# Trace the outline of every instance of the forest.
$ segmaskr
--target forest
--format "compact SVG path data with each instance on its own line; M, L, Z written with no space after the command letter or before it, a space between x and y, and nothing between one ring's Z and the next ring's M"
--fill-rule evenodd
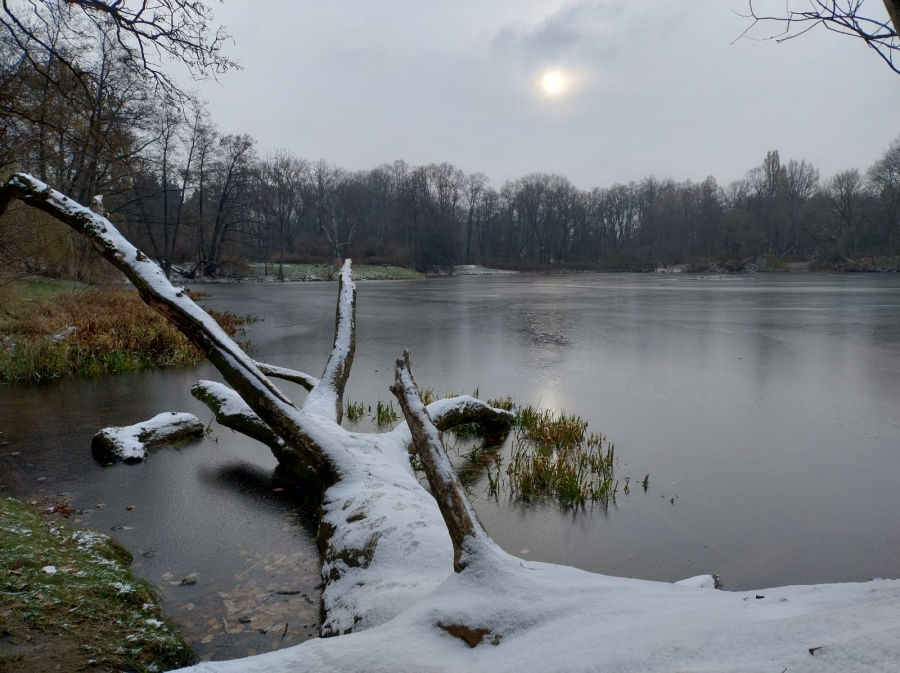
M737 270L762 257L772 269L793 261L814 261L824 269L868 257L897 256L900 246L900 137L865 169L851 168L827 177L805 159L783 159L777 150L760 151L761 164L749 169L744 177L723 186L711 175L701 182L654 178L582 190L561 174L533 173L494 187L483 173L468 174L448 163L413 166L401 160L362 170L351 170L279 149L260 156L250 135L220 131L202 102L178 88L159 87L159 80L129 65L129 56L109 26L82 22L78 31L70 30L78 18L62 12L28 26L41 39L21 40L11 31L0 38L0 173L25 171L85 204L99 194L104 212L169 273L173 265L190 276L239 273L247 262L271 263L276 274L281 262L327 263L349 255L361 263L401 265L423 270L475 263L521 270L563 268L643 271L679 264ZM82 260L89 250L53 223L30 217L26 227L12 217L0 233L2 261L46 274L85 276Z

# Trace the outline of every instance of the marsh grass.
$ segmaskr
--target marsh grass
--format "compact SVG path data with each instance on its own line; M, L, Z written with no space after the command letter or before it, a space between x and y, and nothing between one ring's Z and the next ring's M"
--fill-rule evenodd
M400 419L394 407L392 402L383 403L379 400L375 409L375 412L372 418L377 424L379 426L391 426Z
M509 463L506 468L507 483L513 496L522 499L544 496L556 497L564 506L583 505L587 502L598 502L605 505L615 500L618 484L614 476L615 448L603 435L587 431L589 422L574 414L541 409L532 405L518 408ZM499 482L499 474L492 481Z
M61 670L116 670L163 671L191 664L196 660L195 655L164 616L152 585L131 575L127 567L132 557L113 537L91 531L71 529L59 519L47 519L14 499L0 498L0 634L26 644L24 652L15 657L22 670L39 669L38 662L28 661L42 654L39 646L31 653L27 644L50 644L54 651L68 654ZM5 661L0 658L0 671Z
M359 421L365 414L365 406L360 402L353 402L348 398L345 403L345 415L349 421Z
M136 290L78 285L41 280L15 283L5 287L5 299L0 310L0 381L19 382L40 382L71 375L93 375L137 369L193 364L203 361L203 355L175 328L141 301ZM243 333L244 325L255 320L226 312L208 311L230 336ZM243 342L242 347L249 348L251 342Z

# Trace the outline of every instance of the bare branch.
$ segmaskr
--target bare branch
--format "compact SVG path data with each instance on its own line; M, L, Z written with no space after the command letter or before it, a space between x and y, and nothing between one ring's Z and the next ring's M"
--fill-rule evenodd
M165 94L176 100L186 103L188 96L167 71L165 62L170 60L182 63L195 79L214 77L241 66L224 54L224 48L231 38L223 27L214 28L212 11L206 3L196 0L145 0L139 2L92 0L33 0L24 7L9 0L3 0L0 24L23 51L25 56L41 73L45 70L30 57L28 43L33 42L80 78L81 74L77 62L49 41L42 39L39 29L24 17L30 17L39 23L48 24L47 17L65 13L64 30L71 37L84 38L88 32L77 20L79 16L91 26L109 35L122 52L122 63L128 68L151 79Z
M779 43L799 37L820 25L833 32L843 35L862 39L895 73L900 74L900 40L898 36L898 23L900 19L900 0L882 0L889 19L885 20L861 14L864 0L809 0L801 11L792 9L790 0L786 1L784 13L772 15L758 13L753 0L748 0L748 14L738 14L753 21L735 41L745 38L752 39L773 40ZM750 37L749 33L760 23L781 25L784 29L780 32L763 38Z

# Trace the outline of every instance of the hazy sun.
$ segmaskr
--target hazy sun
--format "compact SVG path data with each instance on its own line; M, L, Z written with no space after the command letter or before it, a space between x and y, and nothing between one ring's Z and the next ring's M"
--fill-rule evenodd
M549 70L543 74L540 80L540 85L541 89L546 96L553 98L557 97L565 92L567 82L565 77L561 71L557 70Z

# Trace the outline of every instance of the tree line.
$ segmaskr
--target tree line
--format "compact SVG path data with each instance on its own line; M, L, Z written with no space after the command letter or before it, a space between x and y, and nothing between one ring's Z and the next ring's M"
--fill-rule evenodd
M129 55L111 24L86 20L62 2L28 19L25 33L6 32L0 39L0 170L25 170L84 204L100 194L100 206L169 274L174 266L189 274L215 275L240 268L247 261L270 263L273 274L286 262L328 263L349 255L362 262L397 264L421 269L478 263L519 268L575 267L647 270L661 265L723 263L734 269L762 256L774 263L801 260L839 261L900 253L900 137L867 170L849 169L825 179L805 160L784 160L773 150L742 178L722 186L711 176L700 182L648 178L602 188L578 189L563 175L536 173L493 187L483 173L468 174L447 163L413 166L401 161L351 172L324 160L310 161L282 149L260 157L250 135L221 133L203 103L171 92L129 65ZM35 223L35 236L0 230L2 258L52 272L56 225Z

